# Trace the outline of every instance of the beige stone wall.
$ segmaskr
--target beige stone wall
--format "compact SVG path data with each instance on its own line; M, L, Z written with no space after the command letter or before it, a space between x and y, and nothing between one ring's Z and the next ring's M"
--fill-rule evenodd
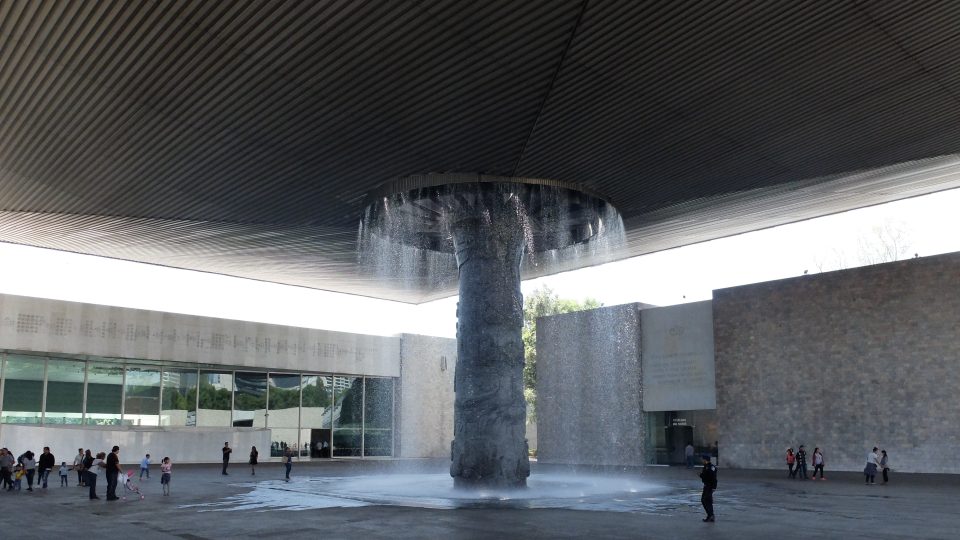
M894 469L906 472L960 472L960 464L955 457L960 444L960 290L960 253L950 254L719 290L714 292L714 323L718 421L722 462L729 467L782 468L785 447L805 444L810 453L816 445L824 450L827 470L862 470L866 451L875 445L887 449Z

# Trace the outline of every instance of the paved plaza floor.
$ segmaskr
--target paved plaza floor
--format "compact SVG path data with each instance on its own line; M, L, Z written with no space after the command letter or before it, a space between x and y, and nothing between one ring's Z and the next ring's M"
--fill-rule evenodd
M132 497L114 502L87 500L86 490L76 486L72 475L70 487L60 488L56 479L47 490L0 494L0 537L13 539L46 538L210 539L215 538L337 538L365 540L387 538L668 538L871 538L960 538L958 476L895 474L890 485L865 486L859 474L831 473L826 481L793 481L786 479L786 471L720 470L720 487L715 496L717 523L702 523L697 472L682 468L650 467L639 472L617 472L613 478L656 488L625 495L588 494L557 503L554 498L528 501L497 500L449 505L440 499L411 500L401 498L387 505L364 497L336 499L337 486L360 482L385 483L399 478L403 484L416 484L418 477L409 475L411 468L441 474L442 462L332 460L320 463L295 464L291 483L283 482L283 467L278 463L261 464L254 478L242 464L231 464L231 476L222 476L218 466L175 466L171 497L161 496L158 470L143 485L145 500ZM534 465L533 474L556 474L551 468ZM101 479L98 492L104 498L105 482Z

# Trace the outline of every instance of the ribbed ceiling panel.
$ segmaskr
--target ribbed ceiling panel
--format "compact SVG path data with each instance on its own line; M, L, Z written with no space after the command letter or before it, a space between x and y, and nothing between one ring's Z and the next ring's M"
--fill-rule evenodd
M466 3L454 0L273 2L0 0L0 240L416 302L449 293L449 287L415 292L366 277L356 269L356 228L363 196L393 177L432 172L457 171L556 179L581 183L614 200L627 222L629 246L618 258L958 185L951 172L927 177L919 172L932 158L960 153L960 7L956 2L821 1L635 2L516 0ZM898 165L920 176L898 187L899 172L880 185L857 171L888 171ZM843 197L829 197L838 182L846 186Z

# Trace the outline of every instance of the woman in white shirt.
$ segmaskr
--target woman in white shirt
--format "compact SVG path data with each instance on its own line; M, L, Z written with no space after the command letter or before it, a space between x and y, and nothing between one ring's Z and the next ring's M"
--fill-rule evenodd
M91 500L95 499L99 499L95 491L98 478L101 476L106 465L104 461L105 456L105 452L99 452L91 465L87 471L87 483L89 486L89 497Z

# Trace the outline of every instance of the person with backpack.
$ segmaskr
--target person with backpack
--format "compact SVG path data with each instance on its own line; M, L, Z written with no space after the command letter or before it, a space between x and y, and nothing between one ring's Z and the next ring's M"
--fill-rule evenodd
M717 468L711 462L711 456L707 454L702 455L703 467L700 476L703 484L703 488L701 500L702 505L706 513L706 517L701 521L708 522L714 522L715 520L713 505L713 493L717 488L718 483L717 476Z

